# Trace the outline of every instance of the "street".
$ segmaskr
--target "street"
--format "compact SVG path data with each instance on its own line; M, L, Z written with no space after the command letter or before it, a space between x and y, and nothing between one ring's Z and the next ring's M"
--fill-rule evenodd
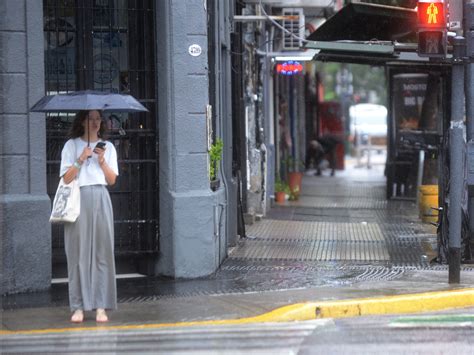
M420 354L472 354L474 343L474 308L445 313L439 312L438 317L430 321L428 316L410 316L410 318L397 316L382 316L344 319L326 319L300 322L248 324L244 325L232 325L159 328L141 328L132 326L128 329L110 330L95 330L34 335L17 335L2 339L2 353L111 353L204 354L378 354L382 353L399 354L413 353Z

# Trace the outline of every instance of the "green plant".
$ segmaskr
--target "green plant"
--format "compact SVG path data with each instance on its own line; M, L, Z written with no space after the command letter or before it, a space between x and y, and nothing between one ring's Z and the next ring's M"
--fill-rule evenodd
M216 179L218 172L218 164L222 158L223 145L223 141L219 138L217 138L215 143L212 144L210 150L209 149L210 164L209 168L210 174L210 179L211 181L216 180Z
M289 194L290 192L290 191L289 187L287 183L279 179L277 179L275 183L275 192L283 192Z
M294 201L298 200L299 194L299 186L296 186L292 189L289 188L289 199L290 201Z
M288 156L284 162L285 165L288 172L303 172L305 168L305 165L303 161L301 160L295 159L291 156Z

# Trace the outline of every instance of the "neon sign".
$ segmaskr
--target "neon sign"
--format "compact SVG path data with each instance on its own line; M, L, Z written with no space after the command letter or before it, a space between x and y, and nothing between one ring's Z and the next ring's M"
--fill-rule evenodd
M277 64L276 67L277 73L284 75L289 75L287 76L295 75L303 71L303 67L299 62L295 61L288 61L286 62Z

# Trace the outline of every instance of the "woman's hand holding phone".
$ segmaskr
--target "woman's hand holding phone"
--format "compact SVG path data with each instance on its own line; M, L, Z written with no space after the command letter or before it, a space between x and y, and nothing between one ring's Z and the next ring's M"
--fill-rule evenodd
M106 143L104 142L98 142L95 147L94 149L97 148L106 150L105 149Z
M104 156L106 143L104 142L101 142L97 143L94 149L94 154L95 152L98 156L98 160L100 165L102 165L105 161L105 160Z

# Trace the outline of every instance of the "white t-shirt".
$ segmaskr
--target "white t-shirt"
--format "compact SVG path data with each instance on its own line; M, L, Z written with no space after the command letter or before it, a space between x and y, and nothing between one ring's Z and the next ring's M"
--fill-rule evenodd
M98 185L107 185L105 176L99 164L97 154L93 153L91 158L88 159L83 163L79 173L79 186ZM60 176L61 178L80 156L87 144L88 143L79 138L67 140L61 154L61 159ZM104 142L106 143L104 157L107 164L117 176L118 174L118 167L116 150L113 144L107 141ZM103 140L100 140L96 142L90 142L90 147L93 149L98 142Z

